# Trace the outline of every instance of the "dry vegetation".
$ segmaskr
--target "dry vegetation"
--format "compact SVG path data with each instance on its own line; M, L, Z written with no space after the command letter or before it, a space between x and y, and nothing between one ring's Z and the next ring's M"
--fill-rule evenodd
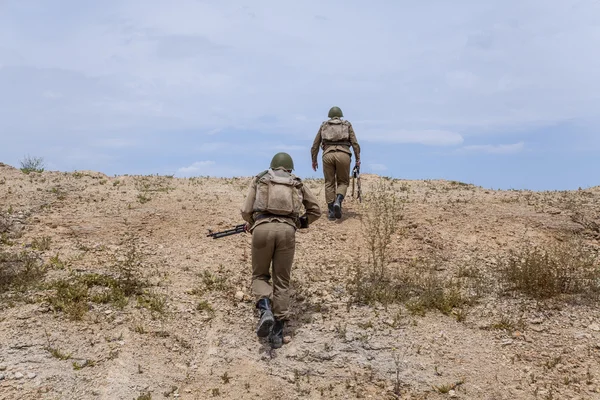
M240 223L239 210L250 178L217 179L205 177L179 179L168 176L107 176L93 171L65 173L43 171L41 163L21 170L0 166L0 398L135 398L205 398L544 399L600 399L600 334L599 187L569 192L494 191L455 181L407 181L364 175L362 204L348 197L343 220L331 223L324 217L307 231L298 232L292 296L294 316L286 331L292 341L275 352L253 335L255 320L250 293L250 238L246 233L216 240L205 237L208 228L223 230ZM306 179L306 184L323 200L322 179Z

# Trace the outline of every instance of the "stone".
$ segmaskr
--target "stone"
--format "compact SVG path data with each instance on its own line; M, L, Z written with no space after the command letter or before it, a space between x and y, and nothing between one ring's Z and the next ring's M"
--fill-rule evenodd
M14 378L17 380L21 379L25 376L20 372L16 372L18 373L15 373Z
M450 390L448 393L449 397L452 398L457 398L458 396L455 391L456 390Z
M291 342L291 336L284 336L283 341L284 344L287 344Z
M596 332L600 331L600 325L596 323L595 323L588 325L588 329L589 329L593 331L597 331Z
M5 379L5 375L4 374L0 374L0 381L4 380Z
M237 291L235 294L235 299L238 301L242 301L244 298L244 292L240 291Z
M30 379L34 379L37 375L36 373L31 372L27 374L27 378Z

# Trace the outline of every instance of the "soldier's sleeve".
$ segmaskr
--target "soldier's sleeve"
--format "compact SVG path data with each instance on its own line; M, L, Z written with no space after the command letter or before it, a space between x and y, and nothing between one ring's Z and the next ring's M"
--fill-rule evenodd
M241 209L241 215L244 220L252 225L255 222L253 218L253 207L255 199L256 193L257 182L257 178L254 178L249 186L247 194L245 200Z
M354 153L355 156L357 161L360 160L360 146L356 138L356 137L355 133L351 124L350 124L349 128L350 140Z
M312 162L315 163L317 162L317 159L321 142L321 127L320 127L312 145L311 150L311 154Z
M302 188L303 196L303 204L306 211L306 215L308 219L308 223L310 224L320 218L321 214L321 210L318 204L317 200L315 196L305 184Z

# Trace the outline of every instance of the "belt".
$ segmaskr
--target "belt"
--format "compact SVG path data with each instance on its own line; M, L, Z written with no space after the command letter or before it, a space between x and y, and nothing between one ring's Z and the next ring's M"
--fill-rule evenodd
M268 218L283 218L293 220L293 217L289 216L278 215L274 214L264 213L266 214L260 214L253 219L256 221Z

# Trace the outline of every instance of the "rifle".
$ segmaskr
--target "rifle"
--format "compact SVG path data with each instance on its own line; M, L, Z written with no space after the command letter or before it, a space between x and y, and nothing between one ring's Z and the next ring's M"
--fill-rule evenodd
M352 175L352 179L353 177L352 184L352 197L354 197L354 194L355 180L356 178L357 186L357 194L356 198L361 202L362 202L361 179L360 181L360 169L357 165L353 168Z
M236 225L234 228L226 230L219 232L212 232L211 228L210 230L209 228L209 234L208 232L207 237L213 237L213 239L221 238L222 237L241 233L245 232L245 228L244 228L246 224L239 224L241 225Z

